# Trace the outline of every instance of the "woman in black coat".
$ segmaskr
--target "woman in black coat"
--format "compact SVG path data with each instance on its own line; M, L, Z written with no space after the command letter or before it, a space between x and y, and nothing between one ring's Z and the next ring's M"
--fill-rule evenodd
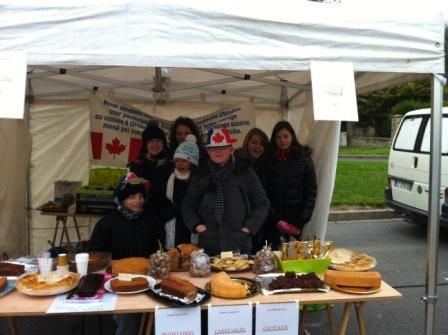
M265 185L267 194L271 203L271 210L269 218L265 225L265 235L275 248L280 246L280 237L282 236L287 239L289 237L284 230L277 227L279 221L285 221L296 228L301 232L305 224L307 224L311 218L314 209L317 192L317 185L315 171L313 162L311 158L311 149L300 144L290 123L286 121L279 121L274 127L270 141L271 147L270 157L267 160L265 169Z

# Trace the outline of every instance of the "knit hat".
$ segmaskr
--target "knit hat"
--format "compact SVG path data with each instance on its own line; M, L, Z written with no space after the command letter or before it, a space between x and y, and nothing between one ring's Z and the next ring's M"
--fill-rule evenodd
M192 134L188 134L184 142L180 143L176 150L175 149L174 157L172 158L176 159L177 158L184 159L197 166L199 162L199 149L197 144L196 143L196 137Z
M211 129L208 131L207 140L205 147L218 147L229 146L236 142L238 140L234 138L231 138L229 130L226 128L221 128L219 129Z
M115 197L118 198L119 202L123 201L128 197L134 194L139 193L144 195L148 192L150 187L150 183L144 179L138 177L135 173L131 172L122 177L114 192Z
M165 148L167 147L167 141L166 136L162 129L156 125L151 123L149 123L147 127L145 129L142 134L142 139L145 147L147 142L148 142L153 139L158 139L162 140L163 143Z

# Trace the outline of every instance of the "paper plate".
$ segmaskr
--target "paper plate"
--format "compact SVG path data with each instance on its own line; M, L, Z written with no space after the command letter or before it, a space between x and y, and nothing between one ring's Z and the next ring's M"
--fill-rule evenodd
M147 291L150 287L154 287L156 283L156 281L153 277L149 276L140 275L136 275L133 277L142 277L147 279L148 283L148 287L147 287L143 289L132 291L123 292L119 292L113 291L111 285L111 281L116 279L117 278L112 278L106 282L104 284L104 288L108 291L112 293L127 295L139 293Z
M331 284L333 285L328 285L333 289L344 293L355 294L371 294L379 292L381 289L381 287L372 287L368 288L362 287L352 287L342 286Z

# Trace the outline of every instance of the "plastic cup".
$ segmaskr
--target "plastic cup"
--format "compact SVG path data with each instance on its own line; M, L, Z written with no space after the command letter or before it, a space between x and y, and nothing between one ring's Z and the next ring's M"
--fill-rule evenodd
M49 257L41 258L40 256L38 259L38 263L39 271L41 275L45 275L52 271L53 259Z
M77 271L81 276L83 276L87 274L89 258L89 254L87 253L79 253L75 255L75 259Z

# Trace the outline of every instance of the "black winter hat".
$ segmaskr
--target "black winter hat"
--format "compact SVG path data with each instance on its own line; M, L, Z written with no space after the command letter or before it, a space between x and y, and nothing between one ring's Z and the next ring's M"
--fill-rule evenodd
M142 134L142 139L145 146L147 142L148 142L153 139L158 139L162 140L163 143L165 148L167 148L167 141L166 136L162 129L160 128L156 125L152 124L148 124L148 125L145 129Z
M120 203L128 197L136 193L140 193L145 197L146 192L144 180L138 177L138 176L131 172L127 176L123 176L114 191L114 196L117 197Z

